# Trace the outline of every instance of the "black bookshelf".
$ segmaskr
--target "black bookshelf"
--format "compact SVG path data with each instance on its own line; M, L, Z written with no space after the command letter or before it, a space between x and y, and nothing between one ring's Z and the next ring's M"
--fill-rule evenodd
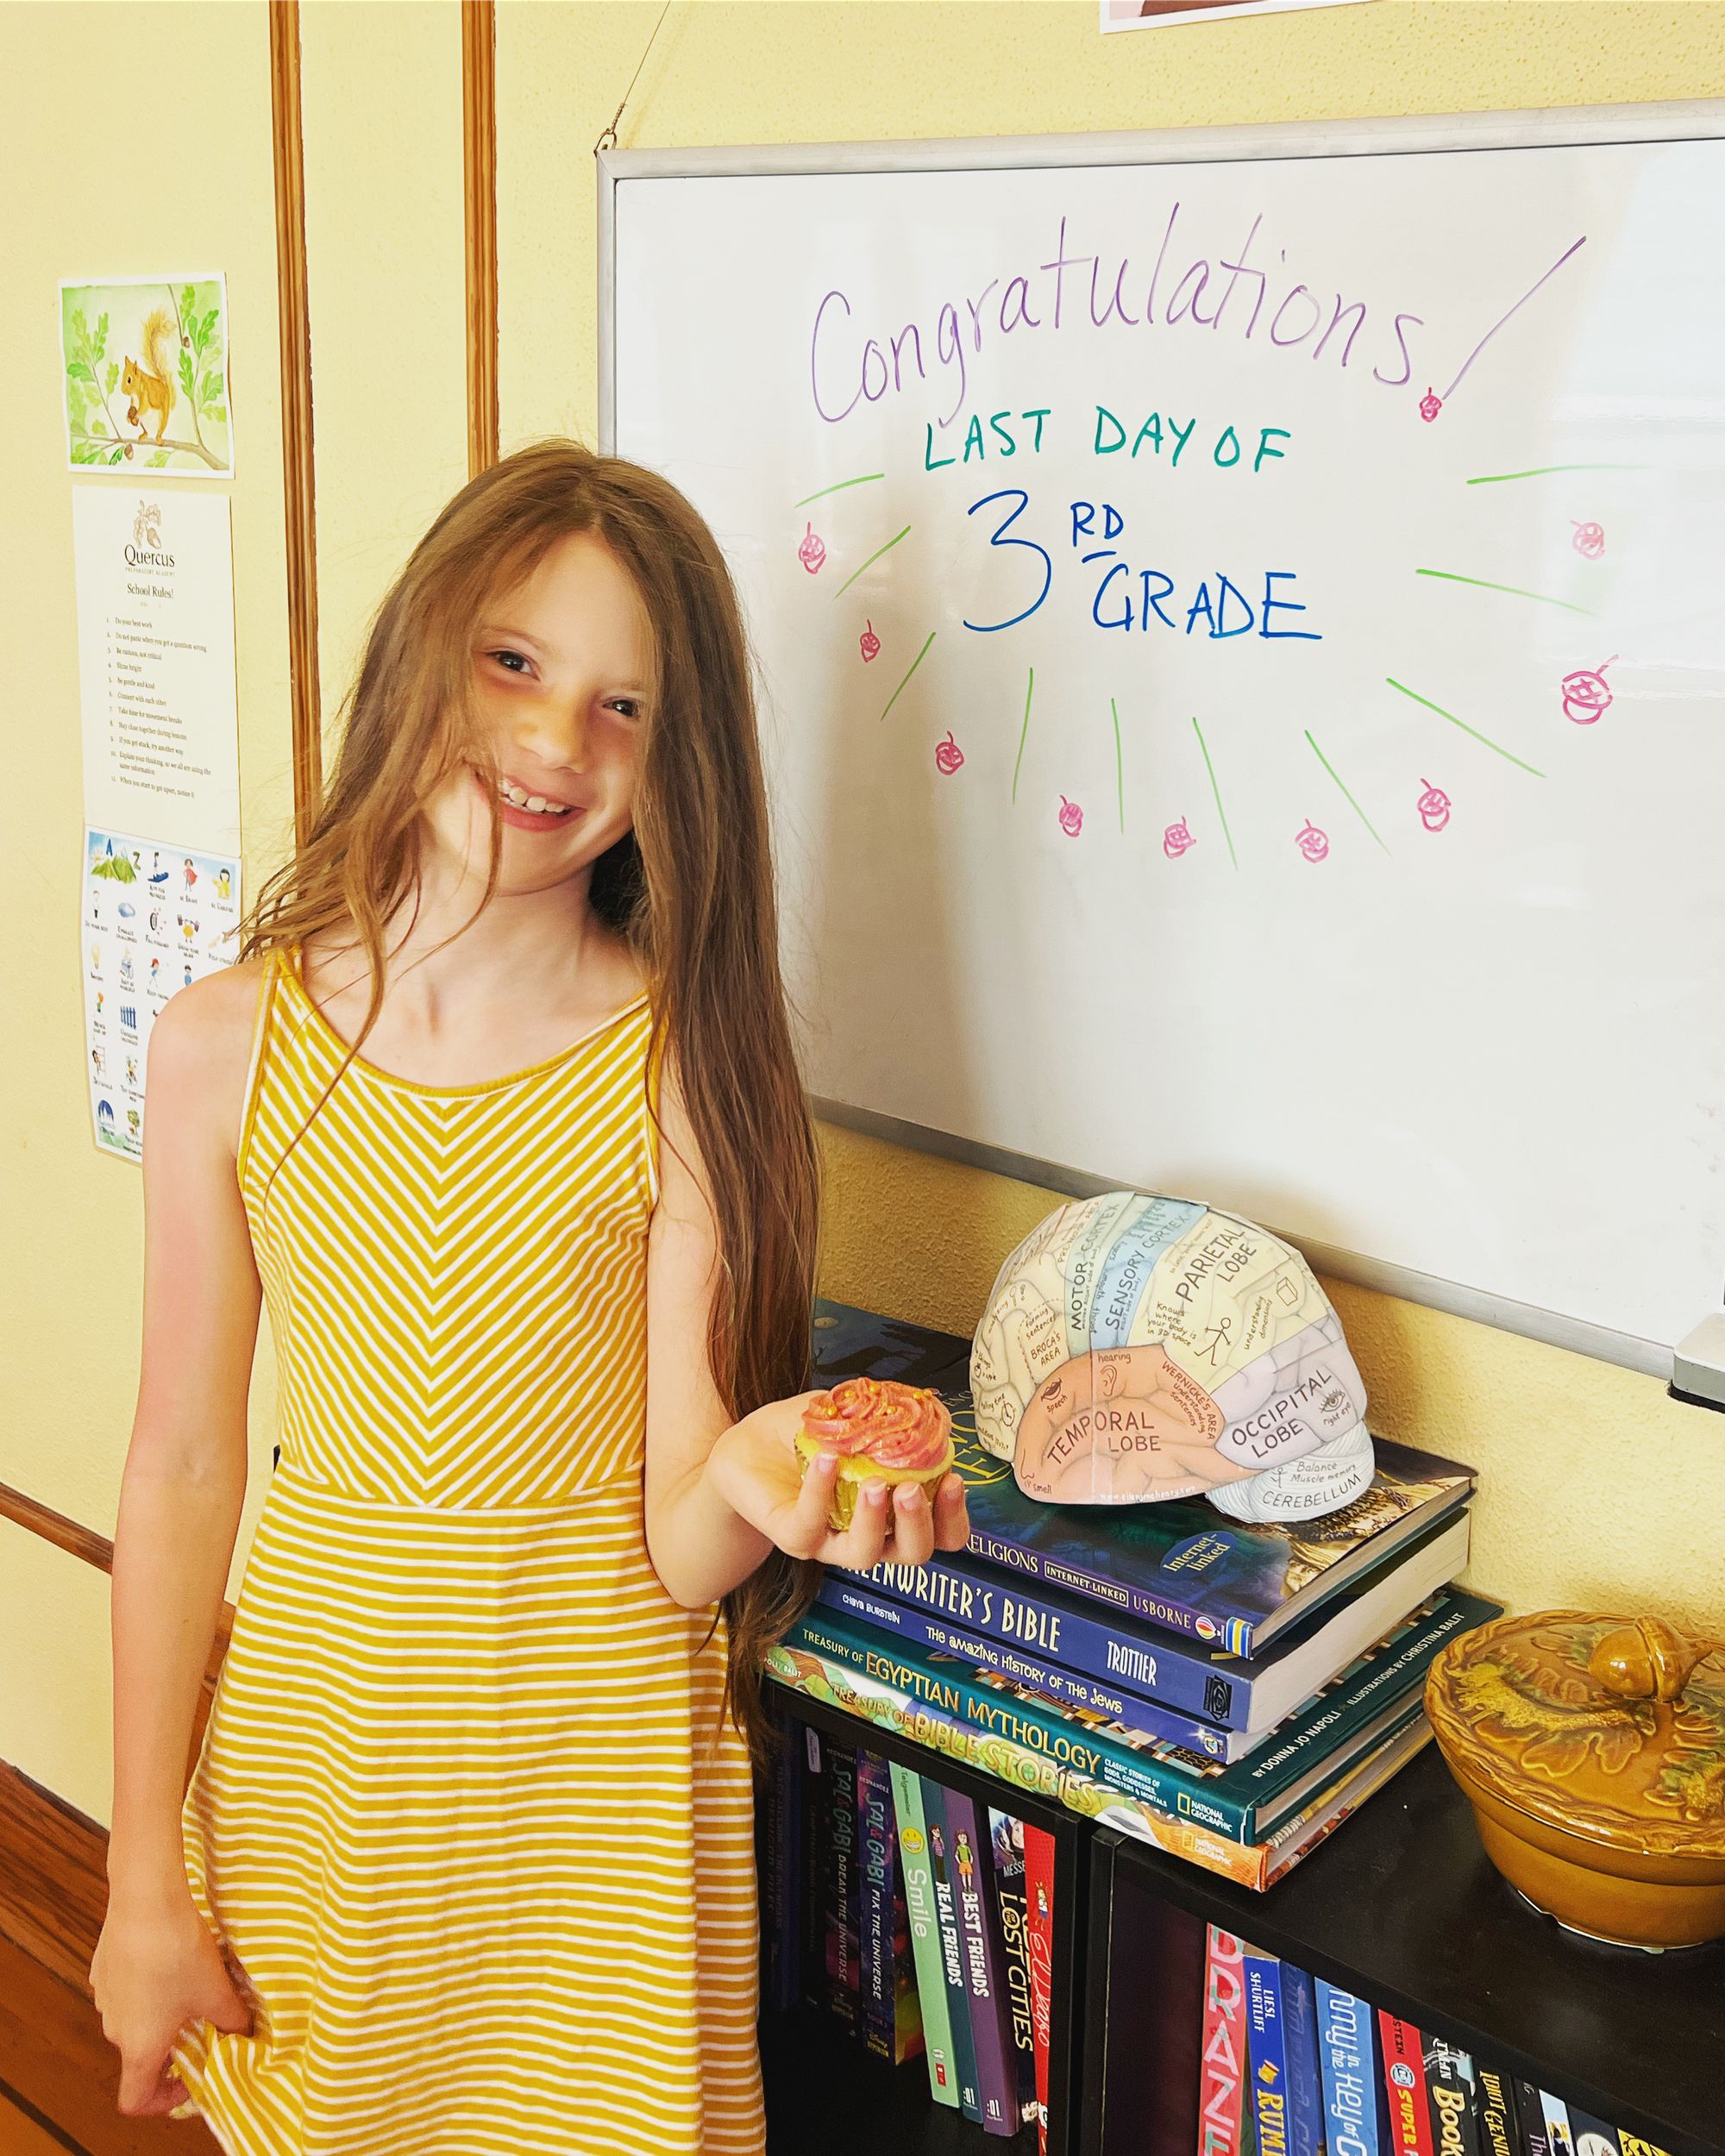
M1213 1922L1594 2115L1678 2156L1725 2156L1725 1944L1653 1956L1566 1934L1520 1898L1485 1858L1467 1802L1432 1745L1266 1894L1254 1893L1105 1828L1091 1836L1090 1987L1085 2007L1084 2120L1077 2156L1189 2156L1196 2145L1200 1985L1205 1924Z
M800 2008L789 2013L762 2013L760 2036L768 2120L768 2156L1036 2156L1038 2138L1033 2124L1012 2138L993 2135L932 2098L925 2060L920 2055L895 2068L870 2055L821 2014ZM1082 2056L1082 2011L1091 1982L1085 1933L1089 1905L1088 1823L1062 1807L828 1705L769 1683L768 1702L794 1738L800 1723L841 1743L869 1749L973 1798L1045 1829L1055 1840L1048 2156L1077 2156L1078 2071Z

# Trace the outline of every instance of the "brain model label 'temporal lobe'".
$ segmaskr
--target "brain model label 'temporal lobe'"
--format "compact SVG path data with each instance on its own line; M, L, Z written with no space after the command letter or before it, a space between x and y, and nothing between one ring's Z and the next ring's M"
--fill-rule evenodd
M979 1440L993 1454L1013 1461L1016 1480L1029 1495L1055 1503L1141 1503L1201 1495L1240 1520L1289 1520L1317 1515L1350 1501L1372 1478L1372 1447L1364 1424L1366 1393L1333 1307L1300 1253L1254 1225L1186 1200L1113 1192L1055 1210L1004 1262L974 1344L971 1375Z

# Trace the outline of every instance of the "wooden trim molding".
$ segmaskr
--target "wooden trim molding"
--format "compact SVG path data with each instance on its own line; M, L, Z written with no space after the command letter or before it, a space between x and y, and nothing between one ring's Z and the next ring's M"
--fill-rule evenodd
M90 1564L111 1573L113 1548L112 1541L12 1486L0 1482L0 1519L9 1520Z
M322 792L321 702L318 667L314 452L300 81L299 0L271 0L268 10L274 172L293 782L297 838L303 844L308 838Z
M495 22L493 0L463 0L461 14L467 392L468 478L472 479L497 461L499 451L496 184Z

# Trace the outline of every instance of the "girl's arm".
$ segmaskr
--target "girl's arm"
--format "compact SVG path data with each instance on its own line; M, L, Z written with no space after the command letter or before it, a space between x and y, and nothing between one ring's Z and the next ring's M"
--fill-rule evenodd
M794 1441L807 1394L770 1404L732 1424L712 1378L706 1347L709 1312L720 1273L714 1215L695 1138L668 1056L661 1090L660 1192L649 1232L647 1285L648 1371L645 1495L648 1551L666 1590L684 1608L702 1608L750 1577L775 1545L800 1557L864 1570L882 1561L890 1520L895 1562L924 1564L935 1547L962 1548L968 1534L962 1483L948 1475L932 1505L914 1483L898 1486L890 1506L883 1481L864 1482L852 1524L841 1535L826 1525L837 1463L831 1455L802 1475Z
M145 1247L142 1352L139 1395L119 1501L112 1572L114 1781L107 1914L89 1973L105 2034L121 2053L120 2111L166 2114L184 2095L167 2064L173 2037L189 2016L204 2016L221 2029L246 2032L251 2015L221 1946L195 1906L185 1867L179 1821L191 1731L235 1544L247 1480L247 1404L260 1292L235 1169L239 1112L258 994L257 969L235 968L180 990L158 1017L151 1036L144 1156Z

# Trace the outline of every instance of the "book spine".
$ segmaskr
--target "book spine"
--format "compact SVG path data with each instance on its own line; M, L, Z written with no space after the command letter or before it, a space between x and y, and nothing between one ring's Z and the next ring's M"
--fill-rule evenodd
M1427 2036L1424 2058L1427 2097L1435 2156L1480 2156L1479 2122L1475 2071L1471 2056L1434 2036Z
M901 1852L894 1873L893 1922L894 2021L894 2059L898 2063L921 2054L925 2048L918 1983L916 1978L903 1883Z
M805 1826L800 1862L800 1913L797 1971L799 1996L804 2004L825 2009L826 2001L825 1963L825 1853L830 1829L829 1780L827 1755L819 1732L806 1725L803 1728L803 1808Z
M1252 1685L1249 1677L1214 1664L1203 1648L1186 1646L1176 1637L1156 1635L1077 1613L1039 1593L1021 1590L1015 1580L1004 1583L967 1559L935 1560L926 1566L884 1565L856 1576L900 1603L932 1611L982 1637L1028 1650L1041 1658L1129 1689L1167 1708L1202 1717L1222 1727L1245 1728L1250 1723Z
M1424 2046L1421 2032L1414 2026L1379 2009L1377 2017L1383 2084L1389 2112L1388 2144L1389 2156L1433 2156L1424 2068Z
M979 2124L982 2120L975 2050L964 1968L963 1944L958 1914L957 1878L952 1866L945 1787L924 1777L921 1785L928 1833L944 1977L960 2108L965 2118Z
M1570 2107L1570 2122L1576 2139L1578 2156L1623 2156L1622 2140L1618 2130L1574 2107Z
M1065 1703L1124 1722L1155 1739L1183 1746L1226 1764L1240 1739L1238 1734L1196 1715L1173 1711L1127 1685L1102 1681L1032 1657L923 1609L882 1595L860 1576L829 1570L822 1583L817 1600L833 1611L880 1627L912 1644L946 1652L1042 1691Z
M1541 2090L1540 2095L1551 2156L1576 2156L1574 2138L1567 2105L1561 2100Z
M952 1698L964 1719L1028 1751L1034 1752L1163 1814L1244 1844L1256 1839L1256 1802L1224 1793L1196 1775L1113 1742L1052 1705L1043 1706L984 1684L960 1667L931 1669L917 1651L880 1633L878 1647L860 1637L853 1621L842 1626L805 1618L791 1634L793 1640L869 1676L880 1675L884 1662L888 1681L899 1689Z
M780 2011L795 2007L802 1990L804 1936L807 1922L806 1874L809 1792L812 1783L805 1739L814 1733L794 1723L785 1731L774 1777L777 1831L773 1868L774 1890L773 1933L769 1956L771 2005Z
M1328 2156L1379 2156L1377 2060L1372 2009L1358 1997L1319 1979L1315 1983L1320 2062Z
M1552 2156L1551 2140L1546 2126L1542 2097L1537 2088L1527 2082L1518 2080L1515 2084L1515 2103L1521 2139L1521 2156Z
M1004 1991L1018 2072L1019 2122L1038 2118L1033 2019L1026 1889L1026 1856L1023 1823L1011 1814L990 1807L987 1822L991 1839L994 1880L1002 1939L1005 1982Z
M828 1790L825 1954L828 2009L848 2027L856 2028L860 2012L857 1920L859 1904L858 1890L856 1787L856 1755L852 1746L827 1742Z
M1202 2018L1199 2116L1195 2156L1240 2156L1243 2088L1246 2053L1245 1992L1242 1942L1214 1925L1208 1926Z
M1030 1961L1035 2085L1039 2149L1045 2156L1049 2114L1049 2078L1052 1993L1053 1920L1056 1847L1051 1833L1027 1821L1024 1829L1026 1895L1026 1927Z
M1513 2084L1509 2078L1495 2069L1476 2063L1476 2076L1479 2101L1479 2141L1482 2156L1523 2156Z
M1243 1954L1246 1995L1248 2087L1259 2156L1289 2156L1288 2081L1281 1965L1276 1959L1246 1945Z
M994 1914L991 1854L977 1808L971 1799L948 1789L944 1799L949 1839L948 1861L955 1879L961 1946L976 2061L977 2087L984 2129L994 2135L1011 2135L1019 2127L1016 2068L1003 1992L1002 1956Z
M1305 1846L1289 1857L1283 1846L1302 1826L1306 1813L1278 1826L1274 1837L1251 1846L1224 1839L1195 1825L1176 1820L1000 1737L974 1727L942 1698L903 1691L872 1670L865 1676L801 1643L797 1630L768 1652L766 1668L772 1681L951 1758L995 1775L1012 1786L1058 1802L1081 1817L1094 1819L1107 1813L1110 1825L1253 1891L1270 1883L1272 1864L1279 1875L1308 1852Z
M932 2095L936 2103L956 2109L958 2103L935 1892L919 1777L894 1763L890 1772L906 1911Z
M892 2063L897 2063L896 1969L894 1934L894 1840L888 1763L878 1755L861 1749L857 1754L856 1796L860 1884L858 1970L861 2029L866 2048Z
M1124 1607L1134 1619L1151 1623L1169 1633L1199 1638L1201 1623L1213 1624L1208 1614L1168 1595L1151 1595L1139 1586L1112 1579L1063 1557L1057 1564L1057 1576L1051 1576L1040 1551L1033 1546L1000 1534L972 1531L968 1545L970 1555L1116 1610ZM1212 1626L1232 1651L1248 1652L1255 1626L1251 1620L1235 1617Z
M1282 1997L1287 2071L1288 2121L1290 2156L1325 2156L1320 2067L1318 2053L1314 1980L1308 1973L1284 1961L1282 1965Z

